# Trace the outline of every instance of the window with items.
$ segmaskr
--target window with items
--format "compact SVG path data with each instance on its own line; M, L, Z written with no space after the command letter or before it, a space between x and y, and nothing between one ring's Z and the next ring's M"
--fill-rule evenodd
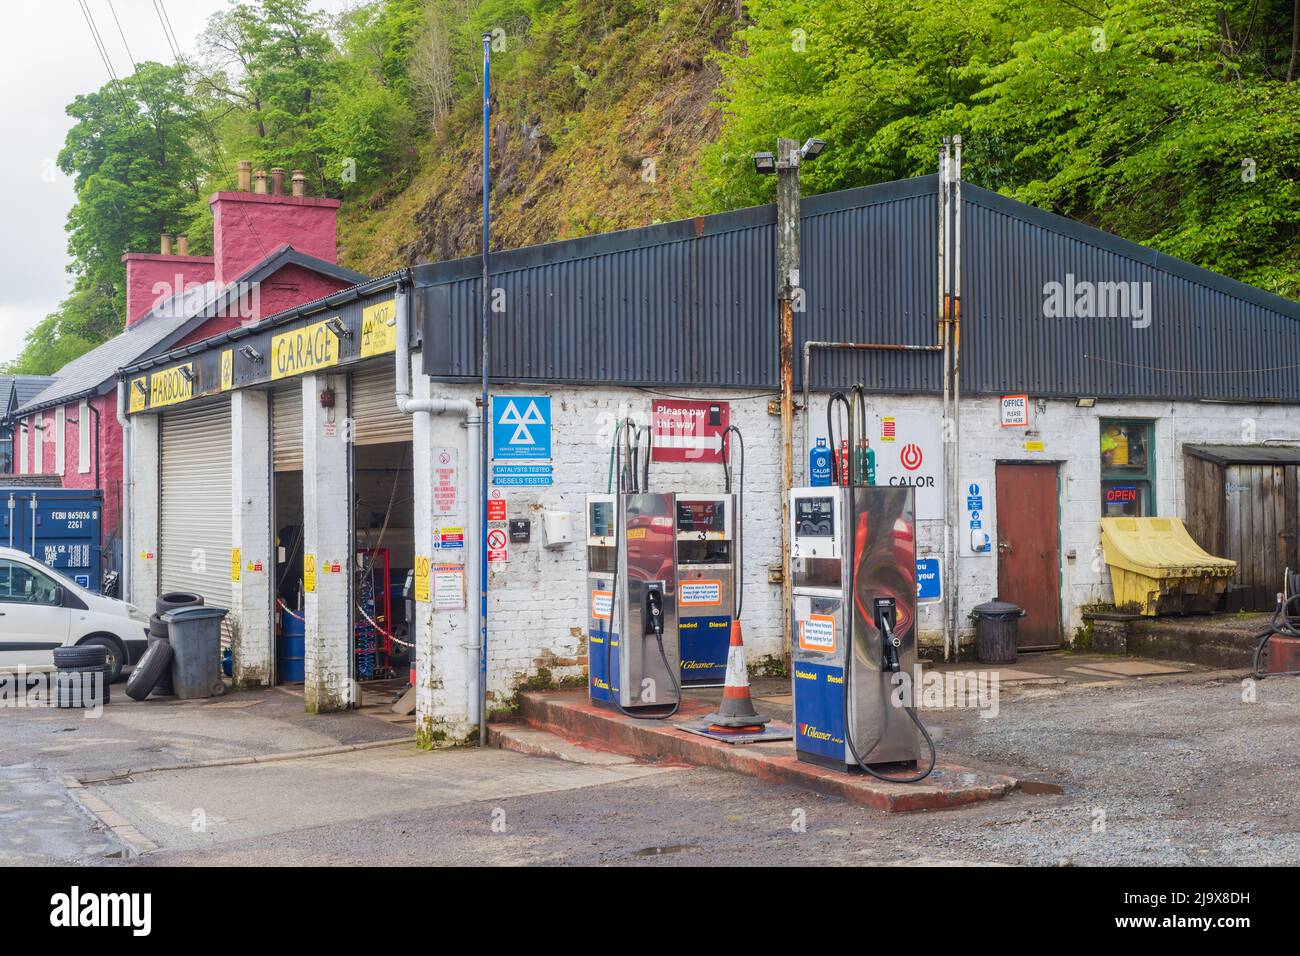
M1103 517L1130 516L1150 516L1156 513L1154 495L1153 422L1145 421L1103 419L1100 424L1101 492Z

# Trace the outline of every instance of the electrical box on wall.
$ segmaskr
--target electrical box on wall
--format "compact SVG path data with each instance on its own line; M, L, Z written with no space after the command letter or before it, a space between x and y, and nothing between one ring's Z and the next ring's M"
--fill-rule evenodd
M543 529L544 547L548 549L555 549L563 547L573 542L572 517L569 512L547 511L543 513Z

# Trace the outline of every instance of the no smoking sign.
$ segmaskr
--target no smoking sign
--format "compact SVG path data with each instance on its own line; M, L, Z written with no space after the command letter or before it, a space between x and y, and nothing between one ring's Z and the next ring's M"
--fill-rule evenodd
M507 545L508 539L506 531L495 527L489 531L487 537L488 561L508 561Z

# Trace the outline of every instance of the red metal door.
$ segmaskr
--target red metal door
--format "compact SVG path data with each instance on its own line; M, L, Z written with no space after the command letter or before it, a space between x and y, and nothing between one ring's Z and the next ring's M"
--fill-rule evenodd
M996 469L996 506L999 598L1024 608L1024 615L1019 622L1017 646L1020 650L1054 648L1062 645L1062 626L1060 612L1060 551L1057 470L1054 464L997 464Z

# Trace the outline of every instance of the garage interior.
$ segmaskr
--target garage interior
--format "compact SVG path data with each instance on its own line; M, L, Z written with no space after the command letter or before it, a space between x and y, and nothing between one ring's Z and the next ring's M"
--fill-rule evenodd
M363 686L362 704L380 700L397 701L413 683L414 657L403 592L415 566L413 446L411 419L397 408L394 395L394 365L387 361L369 369L364 367L352 375L350 392L351 450L351 488L353 543L353 628L354 642L353 675Z

